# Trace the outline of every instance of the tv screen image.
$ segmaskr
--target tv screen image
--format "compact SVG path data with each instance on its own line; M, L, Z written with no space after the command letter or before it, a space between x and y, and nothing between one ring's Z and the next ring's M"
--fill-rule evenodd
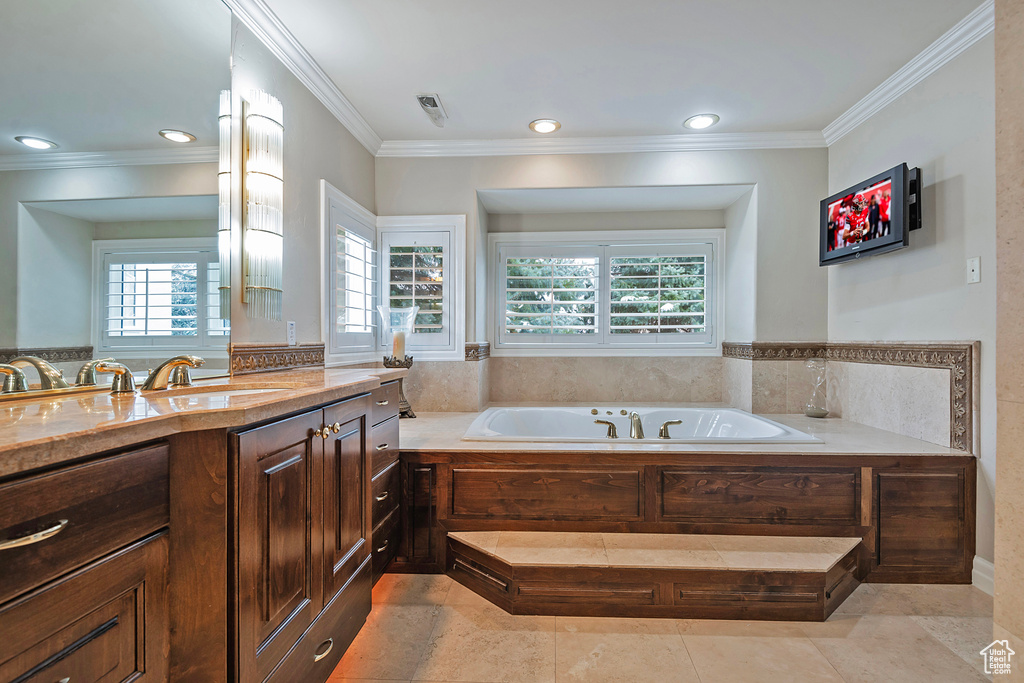
M828 205L828 237L827 252L891 235L892 178L888 178L882 181L872 184L855 193L851 193Z

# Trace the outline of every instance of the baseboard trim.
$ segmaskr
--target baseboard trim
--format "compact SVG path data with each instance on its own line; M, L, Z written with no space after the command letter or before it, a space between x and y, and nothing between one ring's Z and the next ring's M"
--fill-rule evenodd
M972 582L974 586L991 596L994 595L994 563L976 556L973 563Z

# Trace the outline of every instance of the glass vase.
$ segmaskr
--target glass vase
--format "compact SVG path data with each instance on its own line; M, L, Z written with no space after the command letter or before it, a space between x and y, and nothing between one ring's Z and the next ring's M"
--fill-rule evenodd
M389 358L393 358L397 361L404 361L407 357L406 351L409 338L413 332L413 326L419 307L415 306L408 308L396 308L380 305L378 309L382 322L382 341L385 348L390 350Z
M826 380L825 361L822 359L810 359L806 361L805 366L808 370L813 384L812 392L805 405L805 415L810 417L821 418L826 417L829 411L826 408L826 393L825 384Z

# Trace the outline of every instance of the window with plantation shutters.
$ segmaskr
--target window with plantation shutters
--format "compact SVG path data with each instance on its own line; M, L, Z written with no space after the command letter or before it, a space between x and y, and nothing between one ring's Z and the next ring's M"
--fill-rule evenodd
M379 265L379 257L376 242L376 217L352 199L325 181L321 181L322 216L325 221L323 228L327 241L325 248L326 295L324 301L324 334L327 341L325 352L327 362L369 361L376 358L376 334L378 325L376 289Z
M96 243L97 264L100 269L98 319L98 343L100 350L172 348L183 346L199 349L224 347L229 333L228 311L221 312L219 290L219 255L214 245L188 248L175 239L173 248L156 249L153 239Z
M491 318L495 327L496 350L539 349L549 352L562 348L626 349L656 346L667 347L711 348L715 346L715 260L721 235L708 230L705 239L648 241L622 239L630 234L590 233L584 242L574 233L491 235L492 260L498 276Z
M381 303L394 309L418 307L412 335L407 339L407 354L421 360L465 360L465 216L395 216L379 217L377 237L382 260L379 293Z

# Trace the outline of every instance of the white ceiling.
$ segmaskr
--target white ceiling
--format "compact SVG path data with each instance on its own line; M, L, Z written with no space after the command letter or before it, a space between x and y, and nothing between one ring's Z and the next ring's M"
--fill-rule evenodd
M149 221L194 220L216 220L218 215L218 198L215 194L194 196L156 197L29 202L24 205L95 223Z
M578 188L496 189L476 191L481 202L488 213L511 214L651 211L708 210L724 209L751 190L753 185L714 185Z
M564 127L550 137L591 137L680 134L685 117L710 110L723 118L715 133L821 130L974 9L979 0L860 0L856 3L814 0L730 0L726 3L691 0L490 0L479 2L456 0L264 0L384 140L507 139L537 137L525 127L532 118L555 117ZM432 125L414 100L415 93L438 92L451 119L443 130Z
M218 0L0 0L0 155L29 154L33 151L13 140L14 135L33 135L59 143L56 153L184 148L158 136L159 129L178 128L196 135L198 140L188 146L217 146L218 91L230 87L230 11Z

